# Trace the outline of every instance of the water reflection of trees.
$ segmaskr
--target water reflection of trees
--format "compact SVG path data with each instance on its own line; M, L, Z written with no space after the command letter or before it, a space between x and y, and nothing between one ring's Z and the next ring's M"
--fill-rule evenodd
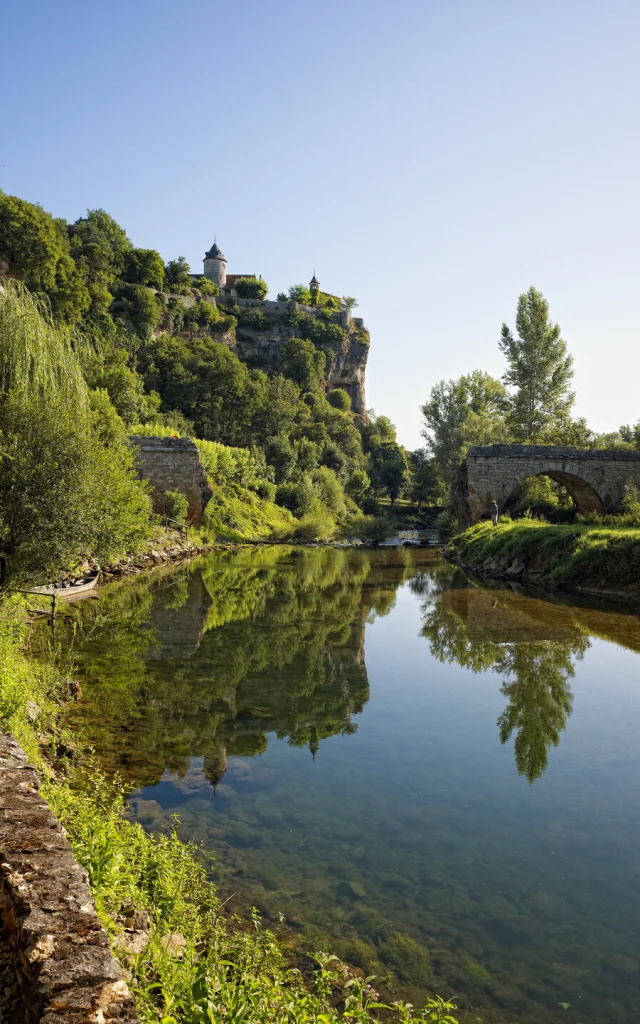
M370 612L385 613L399 584L411 571L410 558L394 553L380 556L376 564L349 550L265 548L210 559L180 573L115 586L103 592L99 603L76 608L77 647L85 697L71 712L71 719L109 771L120 771L134 786L156 783L165 768L183 773L193 756L204 756L206 772L213 783L224 775L227 756L261 754L270 732L296 746L308 746L314 756L325 737L356 731L353 716L361 712L370 695L364 658L364 625Z
M572 625L559 623L557 606L510 593L471 587L462 574L440 569L443 579L437 573L421 574L412 581L414 591L424 596L422 633L428 640L432 654L442 663L455 663L476 673L492 670L502 677L501 692L509 701L497 722L501 743L505 743L514 735L514 751L517 770L533 783L547 769L550 745L557 746L572 709L571 679L575 672L575 662L582 658L590 641Z

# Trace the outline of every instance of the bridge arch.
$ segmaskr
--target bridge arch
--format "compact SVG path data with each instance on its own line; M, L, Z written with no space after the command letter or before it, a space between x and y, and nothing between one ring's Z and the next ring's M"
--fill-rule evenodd
M502 495L502 501L497 500L501 509L508 500L514 490L527 480L539 476L546 476L565 487L580 514L586 515L592 512L605 513L605 502L594 486L587 478L588 474L579 475L551 466L547 468L541 468L536 472L525 472L520 474L511 481L505 483Z
M581 513L614 511L621 505L627 486L640 487L640 451L613 451L580 449L556 446L518 445L498 445L470 448L458 474L456 494L460 525L464 527L486 518L492 501L496 501L501 510L513 491L528 477L547 476L565 487Z

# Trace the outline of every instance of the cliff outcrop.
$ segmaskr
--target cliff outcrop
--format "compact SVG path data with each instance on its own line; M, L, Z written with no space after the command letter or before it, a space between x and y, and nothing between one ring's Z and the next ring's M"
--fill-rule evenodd
M284 345L293 337L309 339L326 356L325 375L327 390L338 387L344 389L351 397L353 411L362 416L365 412L365 378L370 339L362 320L351 318L346 312L301 305L296 302L275 302L263 300L238 300L233 312L237 319L234 350L240 359L252 368L278 372L282 363Z
M310 340L326 357L324 374L326 389L342 388L350 395L353 412L363 416L366 410L365 393L366 367L370 342L369 334L361 318L353 318L345 311L303 305L293 301L282 302L256 299L235 299L227 304L205 296L204 303L218 306L223 316L203 330L225 344L250 368L278 373L282 366L286 344L292 337ZM169 295L169 299L190 310L197 301L191 296Z

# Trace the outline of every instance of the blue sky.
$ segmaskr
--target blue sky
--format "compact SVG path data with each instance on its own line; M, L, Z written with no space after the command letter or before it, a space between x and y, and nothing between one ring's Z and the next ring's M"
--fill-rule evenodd
M0 187L72 221L88 208L104 207L123 225L136 245L158 249L166 259L185 254L195 271L216 234L232 272L261 272L274 294L317 273L324 289L354 296L372 336L366 402L396 422L401 442L414 448L420 440L420 406L437 380L481 368L499 376L505 367L497 345L502 320L513 321L518 294L533 284L544 293L575 359L576 411L599 431L640 419L639 117L640 81L640 3L617 0L395 0L244 1L193 0L183 5L162 0L24 1L3 7L0 69L3 109L0 125Z

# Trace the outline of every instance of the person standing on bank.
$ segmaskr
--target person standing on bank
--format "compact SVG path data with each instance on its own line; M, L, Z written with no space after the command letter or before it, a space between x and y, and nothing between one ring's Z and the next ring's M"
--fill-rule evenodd
M491 503L490 510L490 515L493 526L497 526L499 514L499 509L497 504L495 500Z

